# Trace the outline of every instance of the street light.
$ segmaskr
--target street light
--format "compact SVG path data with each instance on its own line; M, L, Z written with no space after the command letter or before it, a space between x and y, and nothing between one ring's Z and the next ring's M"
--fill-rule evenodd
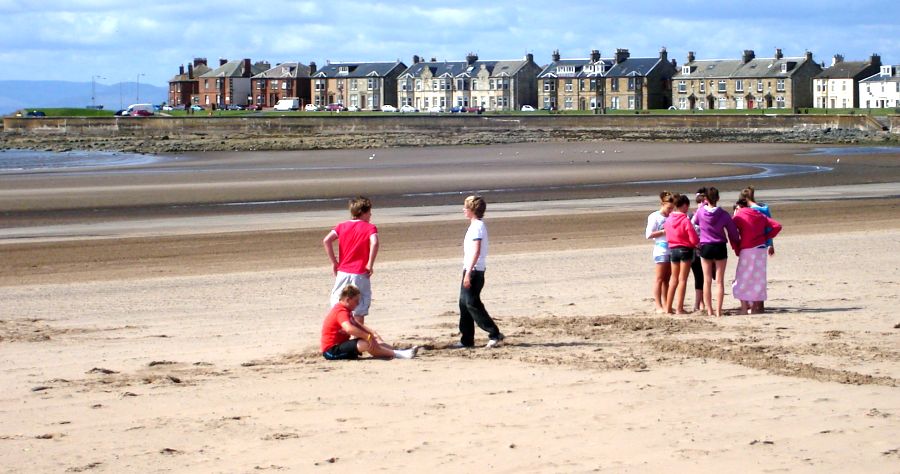
M96 108L95 97L95 89L96 79L106 79L105 77L97 75L93 75L92 78L92 91L91 102L92 108Z
M139 95L140 89L140 77L146 75L143 73L139 73L138 75L137 73L137 77L136 84L137 82L136 91L136 103L140 103Z

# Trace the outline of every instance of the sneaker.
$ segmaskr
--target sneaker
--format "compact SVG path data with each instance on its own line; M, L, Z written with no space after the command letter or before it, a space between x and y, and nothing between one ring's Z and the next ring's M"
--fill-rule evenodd
M446 348L453 349L461 349L470 348L473 346L467 346L460 342L456 342L456 343L451 344Z
M490 339L486 345L485 344L485 348L489 349L499 347L503 344L503 340L501 339Z

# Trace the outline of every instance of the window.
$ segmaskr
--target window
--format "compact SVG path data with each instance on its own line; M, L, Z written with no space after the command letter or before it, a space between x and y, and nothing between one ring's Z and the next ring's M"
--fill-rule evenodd
M551 98L549 97L544 97L543 104L544 104L543 108L546 109L550 109L551 107Z
M682 66L682 74L689 75L691 72L691 67L689 66Z
M686 81L682 80L678 82L678 92L681 93L686 93L687 88L686 87Z
M415 87L416 91L422 91L423 84L421 79L416 79L415 83Z
M489 82L489 88L490 90L494 90L495 88L495 81L494 79L490 79Z
M432 90L434 91L438 90L438 81L435 79L433 79L432 82Z
M457 79L456 82L456 89L459 90L467 90L466 84L466 80L464 79Z
M611 90L615 92L619 90L619 82L618 78L613 78L611 79L610 80ZM617 107L612 107L615 108L619 108Z
M473 92L475 90L477 90L478 83L477 79L475 79L473 78L471 82Z
M735 100L735 108L739 110L741 110L745 108L744 101L745 100L741 97L736 97Z
M705 88L706 82L704 81L700 81L699 88L699 92L701 93L705 93L706 91L706 86Z
M782 63L781 66L781 73L786 73L788 70L788 64L786 63Z
M544 83L544 91L547 92L554 92L556 88L555 80L545 80Z
M785 105L785 100L783 96L777 96L775 100L776 109L777 108L785 108L786 104Z
M687 98L685 97L680 97L679 100L679 104L678 108L681 110L686 110L687 108Z
M359 104L359 96L357 95L351 95L350 98L350 104L353 106L358 106Z
M782 92L785 91L785 79L778 79L776 83L776 91Z
M727 82L724 80L719 80L718 83L718 92L721 93L726 93L727 89Z
M582 78L579 82L579 89L580 91L584 91L588 89L586 89L587 84L585 80L583 79Z
M763 92L763 81L761 80L757 80L757 92Z
M719 98L717 102L717 109L727 109L727 99L725 98Z
M634 91L636 87L637 79L633 77L629 77L628 80L627 87L629 91Z
M282 91L283 90L287 90L288 88L288 83L287 81L283 81L281 84Z
M632 109L631 110L635 109L636 104L634 96L629 96L628 99L628 109Z
M619 105L620 99L619 97L612 97L610 101L610 108L613 109L619 109Z
M735 82L735 91L738 92L743 92L744 90L744 81L741 79L737 79Z
M570 96L566 96L564 100L564 108L567 110L571 110L573 107L573 98Z
M565 84L565 91L568 92L572 92L573 90L573 83L572 79L566 79Z
M326 89L325 85L325 80L323 80L319 79L315 81L315 90L318 91L323 91Z
M210 80L206 79L204 81L204 89L207 90L209 89L209 81Z
M350 90L353 91L357 91L358 89L358 80L356 79L350 79Z
M367 84L368 90L374 90L378 88L378 79L374 78L369 78Z

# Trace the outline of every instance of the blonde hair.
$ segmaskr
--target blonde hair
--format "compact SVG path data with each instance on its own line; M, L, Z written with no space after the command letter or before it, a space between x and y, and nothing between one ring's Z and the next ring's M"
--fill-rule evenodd
M486 210L486 203L484 199L480 196L475 195L471 195L466 198L464 202L464 207L472 211L475 216L480 219L483 218L484 214Z
M671 192L663 190L659 195L661 205L663 203L674 203L674 196Z
M354 198L349 201L349 209L352 217L356 219L372 209L372 203L370 199L362 196L357 196L359 197Z
M340 300L350 299L360 295L361 293L357 287L353 285L348 285L343 288L340 294Z

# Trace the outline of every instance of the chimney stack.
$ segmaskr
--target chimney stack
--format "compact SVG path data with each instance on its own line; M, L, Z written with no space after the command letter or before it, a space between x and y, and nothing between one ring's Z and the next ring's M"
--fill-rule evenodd
M557 62L560 61L560 53L558 49L557 49L553 51L552 56L552 60L553 62Z
M467 64L470 66L479 59L478 58L477 54L470 52L466 57Z
M813 57L813 53L809 51L806 51L805 56L806 60L808 61L812 61Z
M691 51L689 51L687 55L687 63L691 63L695 61L695 52Z
M228 60L224 58L220 58L219 61L219 65L220 67L225 65L228 61Z
M590 58L591 63L595 63L600 60L601 56L599 50L596 49L592 50L591 49Z
M421 60L421 58L417 55L413 55L412 59L412 63L413 65L418 64Z
M667 49L664 45L662 48L661 46L659 53L659 57L662 62L664 62L668 61L667 53Z
M747 63L748 63L755 58L755 52L752 50L744 50L742 56L742 62L746 64ZM780 56L777 57L780 58Z
M184 74L184 66L183 64L179 66L179 76L183 76Z
M188 77L189 79L193 79L194 77L193 64L188 63Z
M844 59L843 55L839 54L835 54L832 59L831 67L832 65L832 67L839 63L843 63Z
M880 55L876 54L878 53L873 53L870 58L870 62L873 66L880 67L881 65L881 60Z
M203 65L207 65L207 59L205 58L194 58L193 65L195 67L197 67L202 64Z
M527 53L525 59L527 62L532 63L534 62L534 57L532 53Z
M317 66L315 62L313 61L312 60L309 64L309 69L310 71L309 75L312 76L317 72Z
M776 48L775 51L775 59L778 60L782 59L783 57L783 53L781 48Z
M615 60L616 64L623 62L629 58L630 54L628 49L620 48L616 50Z
M242 77L252 77L251 61L248 57L243 60L243 66Z

